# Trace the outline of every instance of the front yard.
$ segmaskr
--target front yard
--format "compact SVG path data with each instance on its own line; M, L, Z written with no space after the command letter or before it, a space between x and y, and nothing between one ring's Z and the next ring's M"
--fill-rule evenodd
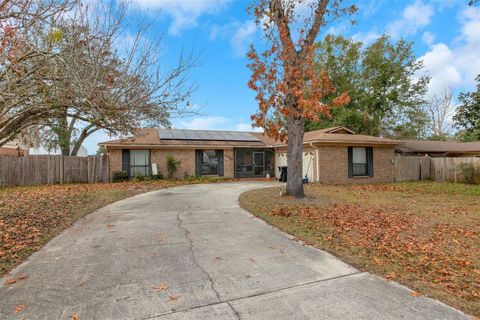
M0 276L5 275L24 260L31 254L39 249L52 238L69 227L78 219L110 203L144 192L187 184L221 182L231 181L233 179L221 178L213 178L209 179L171 180L157 180L151 181L93 184L74 184L0 188Z
M307 199L299 200L281 195L281 188L271 188L246 192L239 199L243 207L269 223L320 249L327 251L362 270L372 272L406 285L414 290L413 295L424 295L438 299L471 315L480 316L480 186L435 183L431 182L344 186L307 185L306 189Z

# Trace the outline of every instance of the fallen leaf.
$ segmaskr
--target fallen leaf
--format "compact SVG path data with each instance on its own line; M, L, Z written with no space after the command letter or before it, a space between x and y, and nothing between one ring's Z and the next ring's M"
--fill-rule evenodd
M71 320L80 320L80 317L78 313L75 312L71 314L70 317Z
M14 307L14 311L12 311L16 314L21 312L25 310L26 306L25 304L19 304L21 305L17 305Z
M249 261L253 263L255 263L255 260L253 258L249 258Z
M24 274L16 277L10 278L8 278L4 284L6 286L16 283L22 280L24 280L28 278L28 275Z
M415 297L423 295L422 294L416 291L411 291L411 293L410 293L412 297Z
M110 228L114 227L114 224L108 224L106 225Z
M162 292L166 290L169 287L163 282L161 282L158 286L154 287L151 288L155 289L158 292Z
M178 295L170 295L168 298L167 302L176 301L182 296Z
M389 272L391 273L387 273L385 277L387 279L392 279L397 277L395 276L397 276L395 272Z

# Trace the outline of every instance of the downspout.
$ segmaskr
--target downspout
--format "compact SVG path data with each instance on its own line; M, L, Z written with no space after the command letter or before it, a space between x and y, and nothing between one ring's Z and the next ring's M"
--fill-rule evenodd
M315 148L315 154L316 172L316 182L319 182L320 178L320 174L319 157L319 151L318 147L314 146L312 142L309 143L309 144L314 150Z

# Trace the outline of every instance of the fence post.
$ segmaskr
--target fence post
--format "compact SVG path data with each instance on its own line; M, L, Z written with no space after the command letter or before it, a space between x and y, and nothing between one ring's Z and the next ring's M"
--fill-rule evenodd
M62 154L60 157L60 184L63 184L64 182L64 157Z

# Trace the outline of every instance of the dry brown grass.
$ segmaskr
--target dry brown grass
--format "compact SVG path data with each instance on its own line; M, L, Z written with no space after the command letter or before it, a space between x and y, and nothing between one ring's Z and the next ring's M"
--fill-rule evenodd
M406 285L418 292L442 301L475 316L480 316L480 239L480 187L457 184L423 183L401 183L372 185L338 186L310 185L306 187L306 200L299 200L288 197L281 197L279 188L257 190L243 194L239 200L243 207L271 224L321 249L326 250L362 270L373 272Z

